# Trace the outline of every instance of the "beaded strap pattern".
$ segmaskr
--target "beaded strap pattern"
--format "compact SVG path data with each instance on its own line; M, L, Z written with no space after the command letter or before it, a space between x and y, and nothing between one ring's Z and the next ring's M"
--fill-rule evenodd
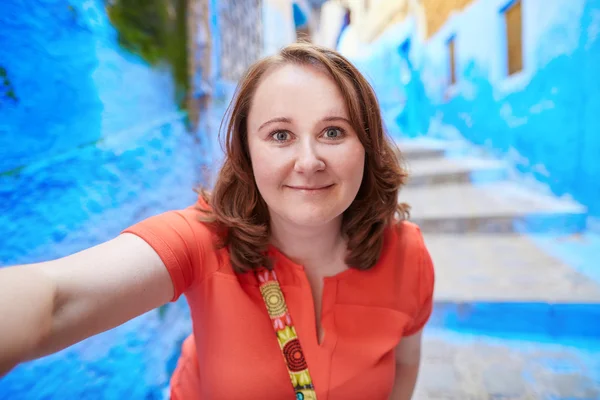
M290 377L292 384L294 388L297 400L316 400L316 393L298 337L286 304L285 299L274 271L262 270L256 272L259 283L260 290L273 325Z

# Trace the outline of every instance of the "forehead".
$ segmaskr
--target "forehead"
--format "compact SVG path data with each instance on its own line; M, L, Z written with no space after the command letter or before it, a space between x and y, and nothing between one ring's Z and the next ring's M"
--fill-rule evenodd
M336 113L341 116L347 117L346 104L340 90L334 80L324 71L314 66L304 65L286 64L266 72L258 86L253 97L249 117L249 125L260 124L262 119L276 117L304 117L311 116L319 118L326 114Z

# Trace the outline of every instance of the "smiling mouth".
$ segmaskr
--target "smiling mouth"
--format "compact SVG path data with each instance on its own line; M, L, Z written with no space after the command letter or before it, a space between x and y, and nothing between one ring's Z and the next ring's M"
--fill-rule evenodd
M331 185L319 186L290 186L286 185L286 187L295 190L303 191L312 192L320 191L328 189L334 186L334 184L329 184Z

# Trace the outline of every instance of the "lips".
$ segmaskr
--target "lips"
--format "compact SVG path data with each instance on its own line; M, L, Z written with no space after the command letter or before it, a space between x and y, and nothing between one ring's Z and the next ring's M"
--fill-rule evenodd
M286 185L288 188L296 190L315 191L327 189L333 186L333 184L328 184L330 185L310 186L305 186L301 185L297 186L290 185Z

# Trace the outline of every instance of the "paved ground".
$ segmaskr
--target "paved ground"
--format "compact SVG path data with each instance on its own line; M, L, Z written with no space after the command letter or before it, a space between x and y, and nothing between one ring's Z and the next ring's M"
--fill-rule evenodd
M436 299L444 301L528 301L583 303L600 303L600 285L562 262L539 249L529 238L515 234L468 234L458 235L425 233L425 239L436 267L437 278Z
M576 399L595 400L600 399L600 342L593 349L561 345L497 339L480 336L465 336L443 331L433 331L426 335L422 367L414 399L419 400L491 400Z

